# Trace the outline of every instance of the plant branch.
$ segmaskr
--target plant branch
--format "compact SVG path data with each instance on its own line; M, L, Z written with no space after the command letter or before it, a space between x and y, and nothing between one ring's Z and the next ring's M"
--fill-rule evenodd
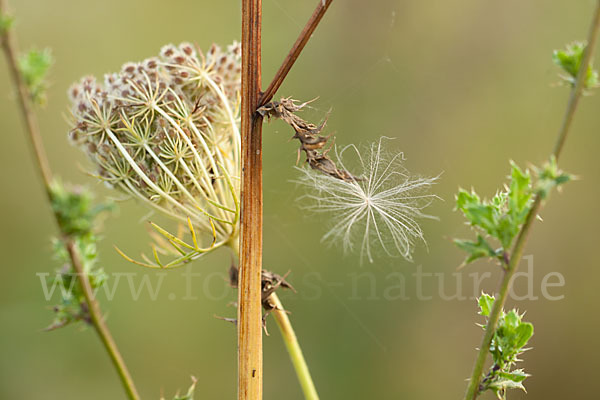
M136 400L140 399L131 376L111 334L103 318L99 304L95 298L87 275L84 269L78 252L74 242L70 237L65 237L65 244L80 285L82 289L87 304L91 322L98 334L120 378L129 399Z
M306 400L319 400L318 395L300 346L293 328L286 312L276 293L272 293L267 300L267 301L272 308L271 315L273 315L281 333L304 394Z
M542 205L542 197L538 194L534 199L532 206L520 231L512 251L509 264L504 271L504 275L500 285L499 294L494 302L471 377L465 396L465 400L475 400L479 394L481 378L484 366L490 347L493 335L495 331L512 283L512 279L517 269L523 254L524 248L534 221L537 216ZM587 41L587 46L581 62L575 84L572 90L565 114L552 155L558 159L571 126L572 120L582 93L600 26L600 0L597 2Z
M33 148L34 158L42 177L48 200L52 204L51 184L52 180L52 174L43 145L36 116L32 104L30 94L18 66L18 52L16 42L11 29L7 29L1 37L2 47L5 54L14 84L18 92L18 100L22 115L25 121L30 142ZM72 264L85 297L91 321L113 363L115 367L129 398L133 400L139 399L135 386L119 351L110 332L103 319L99 305L95 298L87 275L83 269L81 258L75 246L73 239L63 233L63 238ZM0 0L0 15L5 16L9 13L6 0ZM57 214L53 213L59 227Z
M591 62L600 27L600 2L598 0L588 35L587 42L574 86L571 93L563 121L553 152L557 161L561 153L566 139L571 126L576 109L583 92L589 67Z
M262 240L262 117L255 112L258 107L261 81L261 36L262 0L242 0L242 44L241 109L241 141L242 169L241 174L240 263L238 303L238 400L262 400L262 304L261 300Z
M43 180L48 196L50 196L49 187L52 177L51 170L45 153L41 136L28 88L20 72L18 64L18 54L16 40L10 27L1 36L1 43L5 55L12 79L18 92L19 102L19 106L28 131L30 140L35 156L36 165ZM8 8L6 0L0 0L0 15L5 16L9 15Z
M261 95L258 107L263 106L273 99L273 97L282 84L294 64L326 12L333 0L318 0L318 4L309 20L303 29L271 82L265 92Z

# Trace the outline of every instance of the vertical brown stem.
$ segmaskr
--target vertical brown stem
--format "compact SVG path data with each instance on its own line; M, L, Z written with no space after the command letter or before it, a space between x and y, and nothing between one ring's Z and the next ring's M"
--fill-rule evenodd
M238 300L238 400L262 400L262 316L261 293L262 241L262 118L255 113L260 96L261 74L261 22L262 0L242 0L242 92L241 115L241 148L242 155L240 268Z

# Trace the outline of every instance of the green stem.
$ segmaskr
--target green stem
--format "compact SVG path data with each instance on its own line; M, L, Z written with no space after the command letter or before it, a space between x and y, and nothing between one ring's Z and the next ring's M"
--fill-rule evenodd
M301 386L306 400L318 400L319 398L307 364L300 345L288 315L276 293L272 293L267 300L272 308L270 315L273 316L278 326L297 376L299 382ZM228 244L235 256L239 257L238 237L231 239Z
M538 214L542 204L542 200L539 194L535 198L531 208L517 238L507 267L500 285L499 293L494 302L488 321L465 396L465 400L475 400L479 394L479 388L484 366L498 321L508 295L512 280L523 254L525 245L534 221ZM600 27L600 0L597 3L587 40L587 44L578 73L575 85L572 90L565 114L552 155L558 160L572 123L577 106L585 85L585 81Z
M19 69L17 60L18 52L15 39L11 30L7 29L0 38L12 79L18 91L19 106L26 125L30 143L34 154L34 159L42 178L48 201L52 203L51 185L52 181L52 172L48 163L35 113L30 98L30 94ZM85 297L91 322L100 338L116 369L129 399L138 400L139 396L122 357L110 332L103 319L101 310L98 303L94 297L92 288L87 275L84 270L80 255L72 238L63 232L63 238L72 264ZM8 7L5 0L0 0L0 15L8 15ZM55 213L54 216L58 224L58 217Z
M319 398L309 370L297 338L287 314L277 295L274 292L267 300L273 307L271 314L275 319L281 333L284 342L295 370L306 400L318 400Z
M598 32L600 28L600 1L598 1L596 7L590 27L588 35L587 42L577 76L576 81L571 93L563 121L553 152L557 161L561 153L566 139L571 126L574 115L580 98L585 87L588 71L593 55L595 46L598 36Z
M66 238L65 242L67 250L70 256L73 267L75 271L86 301L91 322L95 329L109 356L120 378L128 398L132 400L138 400L140 399L131 376L111 334L107 326L104 321L100 307L93 294L93 290L91 286L87 275L84 270L78 253L75 244L72 239Z

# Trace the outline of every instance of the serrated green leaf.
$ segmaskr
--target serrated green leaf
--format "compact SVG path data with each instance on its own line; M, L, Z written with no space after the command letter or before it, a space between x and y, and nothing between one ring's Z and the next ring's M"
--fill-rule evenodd
M522 369L518 369L510 372L499 372L499 376L505 379L510 380L514 382L521 382L525 380L526 378L530 376L530 375L525 373Z
M531 178L528 171L523 172L514 162L511 162L511 181L508 196L508 208L510 213L516 220L520 224L524 221L532 195L531 188Z
M515 330L515 340L514 344L516 348L520 351L524 346L526 346L530 338L533 336L534 330L533 324L524 322L521 322Z
M521 321L521 317L519 315L516 311L517 310L512 310L507 313L503 319L504 323L504 326L512 333L519 325Z
M104 211L110 211L114 209L114 205L110 203L93 205L93 194L88 190L82 187L66 187L60 181L56 180L51 185L50 189L53 209L57 217L62 232L69 235L82 236L88 234L93 228L95 218Z
M94 233L97 215L105 210L114 208L110 205L94 205L92 201L92 193L82 188L75 188L62 185L58 179L51 184L50 191L53 209L57 217L62 233L67 235L73 240L81 260L83 271L87 275L91 288L95 291L107 282L107 276L103 269L96 266L98 259L97 245L98 239ZM54 247L54 257L61 266L49 283L57 283L57 288L64 288L68 290L54 291L60 294L59 302L54 308L55 316L54 321L47 330L57 329L73 322L89 320L88 309L84 304L86 300L67 251L63 240L55 239L53 243Z
M568 182L573 179L572 175L566 173L559 169L555 158L553 155L549 162L545 163L543 167L536 170L538 177L536 184L536 191L541 197L543 199L547 198L552 189Z
M465 260L465 264L469 264L477 259L485 257L490 257L497 258L497 253L487 242L481 235L477 235L477 242L470 241L466 240L454 239L454 243L461 249L465 251L469 254Z
M459 189L459 191L456 197L456 208L459 210L464 211L465 208L473 205L477 205L481 203L479 196L473 191L469 193L463 189Z
M478 304L480 308L480 310L479 314L486 317L489 317L495 298L485 293L482 293L478 300Z
M524 391L526 391L524 386L523 386L522 382L518 382L511 380L513 379L497 378L499 379L493 381L489 384L489 388L499 390L516 389L520 389Z
M500 399L506 399L506 390L517 388L525 391L525 389L522 383L529 375L525 373L522 369L511 370L516 363L520 360L516 357L523 352L523 346L525 346L533 334L533 325L522 321L523 314L519 314L517 310L514 309L506 313L502 310L495 332L493 334L489 350L492 357L493 363L483 382L481 391L490 390L496 394ZM481 309L480 315L489 316L494 298L486 294L482 294L478 301Z
M564 49L558 50L554 50L552 58L554 63L562 69L568 75L560 75L561 79L569 84L569 85L574 86L576 82L576 78L578 74L583 57L585 49L587 45L583 42L573 42ZM594 70L590 63L585 79L584 86L587 90L598 86L599 82L598 72Z
M479 228L498 240L502 246L502 249L496 250L495 255L501 254L504 249L510 249L513 240L516 236L530 209L533 192L531 186L531 177L528 171L522 171L516 164L511 162L511 182L506 192L498 192L491 201L481 200L474 191L468 192L461 189L456 197L457 207L465 216L472 226ZM484 256L483 249L473 254L473 259ZM462 248L472 246L474 242L467 242L461 241Z

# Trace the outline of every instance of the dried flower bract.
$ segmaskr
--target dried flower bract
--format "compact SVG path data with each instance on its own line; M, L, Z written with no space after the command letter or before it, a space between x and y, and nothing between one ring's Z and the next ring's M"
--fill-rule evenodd
M292 139L298 139L300 143L300 147L298 151L298 159L300 156L300 152L304 151L306 155L306 161L312 168L335 178L347 181L351 181L357 179L347 171L338 168L328 155L331 148L325 148L331 136L324 136L320 135L326 124L327 119L318 126L304 120L295 113L302 110L309 102L299 104L294 100L290 98L283 98L279 101L271 102L257 110L260 114L269 118L276 118L281 119L293 128L295 133Z

